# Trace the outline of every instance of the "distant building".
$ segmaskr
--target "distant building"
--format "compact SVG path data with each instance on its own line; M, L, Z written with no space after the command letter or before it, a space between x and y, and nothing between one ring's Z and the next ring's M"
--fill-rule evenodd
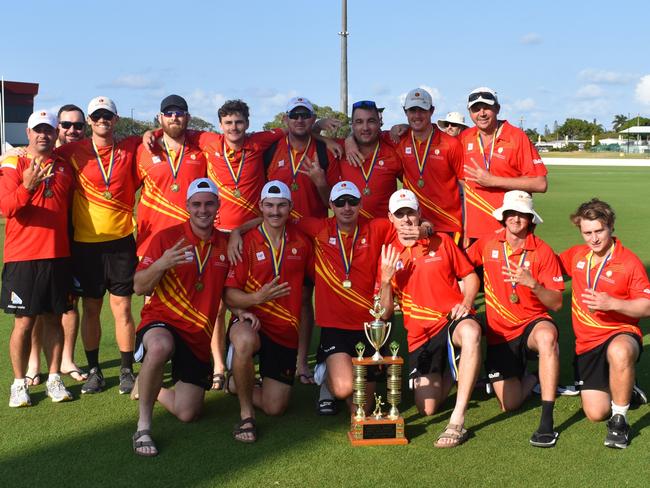
M39 83L30 83L10 81L4 81L4 120L0 121L3 125L4 138L6 142L14 146L19 145L25 145L28 143L26 135L27 120L34 110L34 98L38 93L39 87ZM1 97L2 90L0 90Z

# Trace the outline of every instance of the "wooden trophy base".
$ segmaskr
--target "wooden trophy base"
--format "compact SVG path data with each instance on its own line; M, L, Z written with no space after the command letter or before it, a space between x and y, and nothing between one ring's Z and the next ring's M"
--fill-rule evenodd
M404 419L400 416L396 419L389 419L385 417L379 419L369 416L361 420L356 420L353 414L351 421L351 430L347 433L352 446L382 445L403 445L408 444L408 440L404 435Z

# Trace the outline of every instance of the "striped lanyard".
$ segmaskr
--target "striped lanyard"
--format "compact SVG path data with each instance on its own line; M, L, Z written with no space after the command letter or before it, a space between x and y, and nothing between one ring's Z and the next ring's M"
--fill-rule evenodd
M508 246L506 240L503 243L503 252L505 264L508 271L511 271L511 265L507 251ZM519 260L518 267L521 268L525 260L527 254L527 250L524 250L521 255ZM512 289L512 293L515 294L516 292L516 288L517 284L513 282L511 284ZM512 256L512 251L511 254Z
M363 164L360 165L360 167L365 184L365 187L368 188L370 178L374 169L375 165L379 152L380 146L380 142L378 141L374 150L367 172L364 168Z
M286 141L288 148L288 152L291 166L292 182L296 182L297 175L307 154L312 141L311 135L310 136L306 147L304 151L297 164L295 163L295 159L292 148L289 141L289 137L287 135Z
M235 188L239 187L238 186L242 171L244 166L245 160L245 150L242 149L242 153L239 164L236 174L229 159L227 153L226 143L224 139L223 146L223 154L225 162L234 183Z
M411 129L411 136L413 148L415 155L420 178L422 181L424 171L427 161L429 152L431 145L433 135L434 135L435 130L432 126L431 132L427 139L423 156L424 157L420 158L418 149L419 145L416 142L413 131Z
M278 277L280 274L282 263L283 262L286 239L285 233L283 228L281 241L280 248L276 250L270 238L268 233L265 228L264 223L262 223L260 227L260 231L269 247L271 252L272 262L274 277Z
M600 264L595 276L594 277L593 285L592 285L590 273L592 265L593 251L589 252L587 263L586 277L587 289L591 289L595 291L599 280L603 270L606 264L610 259L613 254L615 247L615 243L613 243L611 247L609 252Z
M498 122L497 129L492 139L489 158L486 158L485 152L482 140L480 133L477 132L477 139L481 154L483 156L484 164L487 170L490 171L491 163L495 145L498 138L502 129L502 124Z
M113 144L111 148L111 153L108 168L109 169L105 169L97 147L92 140L92 145L103 180L105 184L106 190L108 190L110 185L114 163L115 145Z
M350 274L351 266L353 258L354 248L358 235L359 228L358 225L355 228L352 239L352 243L349 255L349 257L346 252L342 234L337 224L337 235L340 253L341 257L344 267L345 275L345 279L348 280Z
M166 141L163 136L163 141L167 159L169 165L172 173L173 179L175 180L179 171L184 156L185 146L185 141L184 141L180 152L175 162L172 158L170 150L168 145Z

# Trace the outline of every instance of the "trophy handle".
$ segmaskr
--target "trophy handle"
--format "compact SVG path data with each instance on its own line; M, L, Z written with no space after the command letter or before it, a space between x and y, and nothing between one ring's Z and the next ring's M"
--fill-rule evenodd
M391 322L387 322L387 331L386 336L380 347L380 348L384 346L388 340L390 336L392 325L392 323Z
M369 335L368 330L369 326L368 328L369 323L368 322L364 322L364 333L368 341L368 343L372 345L372 342Z

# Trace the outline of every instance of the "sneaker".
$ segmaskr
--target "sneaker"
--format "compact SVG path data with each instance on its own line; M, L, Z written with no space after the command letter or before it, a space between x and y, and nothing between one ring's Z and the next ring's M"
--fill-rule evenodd
M59 378L46 382L46 394L51 398L52 402L56 403L68 401L72 400L73 398L72 394L67 390L63 382L60 378Z
M9 403L9 407L15 408L31 406L31 400L29 395L27 385L16 385L12 384Z
M119 394L130 394L134 388L135 378L134 374L130 368L121 368L119 378Z
M633 387L630 403L632 405L638 406L647 404L648 400L646 395L644 391L636 384Z
M92 394L101 392L105 387L105 381L103 375L98 367L93 367L89 372L88 378L84 384L81 388L81 394Z
M604 442L604 445L611 448L616 448L623 449L627 447L629 442L629 435L630 427L624 416L620 414L615 414L607 423L607 435Z

